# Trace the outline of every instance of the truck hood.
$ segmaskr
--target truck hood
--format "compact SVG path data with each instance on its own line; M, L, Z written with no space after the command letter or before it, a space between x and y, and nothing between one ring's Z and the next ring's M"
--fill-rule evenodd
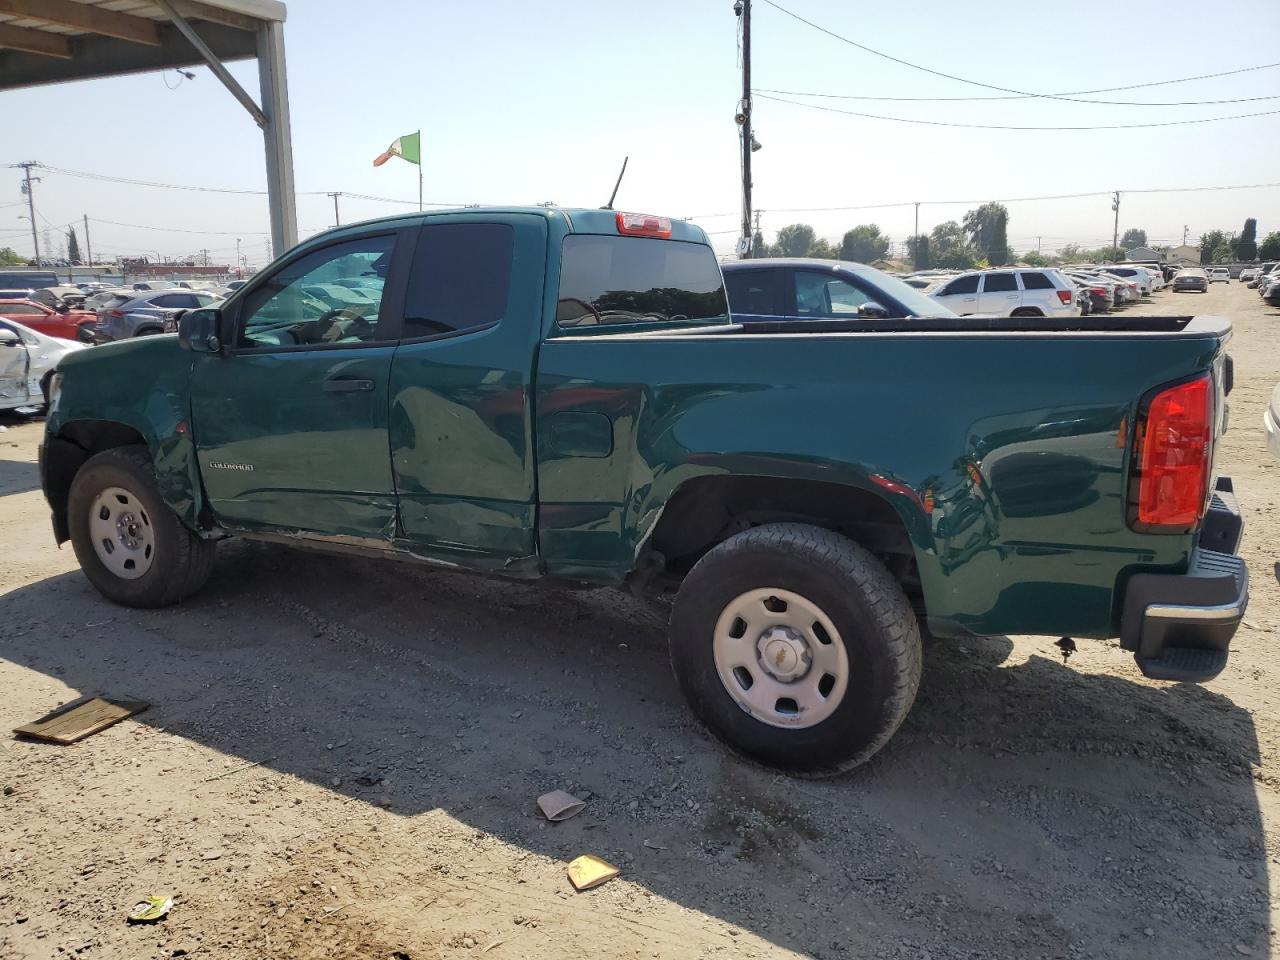
M191 364L191 355L180 348L176 334L167 334L133 338L70 353L61 360L60 369L64 372L74 370L78 376L81 372L104 371L110 367L111 376L118 378L140 376L153 380L158 367L168 368Z

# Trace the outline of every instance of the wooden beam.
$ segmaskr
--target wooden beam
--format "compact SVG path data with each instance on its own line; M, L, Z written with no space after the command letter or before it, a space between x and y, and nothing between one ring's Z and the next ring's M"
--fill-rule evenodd
M260 25L258 21L238 13L207 5L196 0L174 0L173 6L181 16L189 20L193 19L206 21L246 31L255 32Z
M37 55L69 60L72 58L71 45L66 37L36 30L14 27L6 23L0 23L0 47Z
M37 20L94 34L152 46L159 46L161 42L158 25L155 21L69 0L0 0L0 13Z

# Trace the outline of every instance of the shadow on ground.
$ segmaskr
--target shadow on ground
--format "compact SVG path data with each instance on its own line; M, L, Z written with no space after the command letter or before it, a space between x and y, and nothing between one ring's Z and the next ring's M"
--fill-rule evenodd
M40 489L40 480L37 465L33 463L0 459L0 497L29 492Z
M1141 685L1115 676L1083 676L1059 661L1049 639L1044 654L1010 665L1007 638L943 644L930 653L917 706L899 735L872 765L837 781L799 782L738 762L690 721L670 677L659 614L616 592L548 590L355 559L319 557L265 545L224 544L210 587L185 606L164 611L128 611L97 600L77 572L18 588L0 601L9 622L60 606L89 613L69 637L1 632L0 656L63 680L78 692L137 696L154 704L138 721L410 817L438 807L475 829L549 857L568 859L588 848L625 865L628 878L687 908L717 917L806 955L999 956L1218 956L1243 939L1256 957L1268 955L1267 859L1250 767L1259 758L1249 713L1207 688ZM535 795L558 786L594 791L588 816L547 830L527 815Z

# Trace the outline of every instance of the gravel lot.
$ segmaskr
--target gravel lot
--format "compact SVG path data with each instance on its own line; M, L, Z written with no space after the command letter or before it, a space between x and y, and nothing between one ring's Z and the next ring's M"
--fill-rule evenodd
M1236 387L1221 469L1232 474L1246 515L1253 602L1226 674L1204 687L1147 682L1115 643L1085 642L1065 666L1049 638L1016 637L940 645L928 654L920 696L901 733L872 765L837 781L798 782L739 763L703 734L684 710L668 668L659 615L618 593L548 591L413 568L242 543L224 544L210 587L182 608L132 612L103 602L79 573L70 549L54 549L34 461L42 424L12 421L0 438L0 728L13 728L87 692L137 697L153 704L148 712L70 747L0 739L0 957L439 958L713 957L1105 958L1270 956L1274 931L1271 866L1280 864L1276 634L1279 623L1280 468L1264 450L1260 415L1280 372L1280 313L1234 281L1205 295L1160 293L1144 312L1227 313L1235 322ZM564 862L589 851L620 865L621 878L585 894L571 892ZM584 815L549 826L533 816L534 797L555 787L592 794ZM151 892L177 896L171 916L155 926L126 926L128 908Z

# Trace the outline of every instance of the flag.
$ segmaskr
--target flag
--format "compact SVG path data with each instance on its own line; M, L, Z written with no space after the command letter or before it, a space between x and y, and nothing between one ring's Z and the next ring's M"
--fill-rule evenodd
M420 165L420 131L412 134L402 136L393 141L387 150L378 156L373 162L373 166L380 166L387 162L391 157L396 156L409 162Z

